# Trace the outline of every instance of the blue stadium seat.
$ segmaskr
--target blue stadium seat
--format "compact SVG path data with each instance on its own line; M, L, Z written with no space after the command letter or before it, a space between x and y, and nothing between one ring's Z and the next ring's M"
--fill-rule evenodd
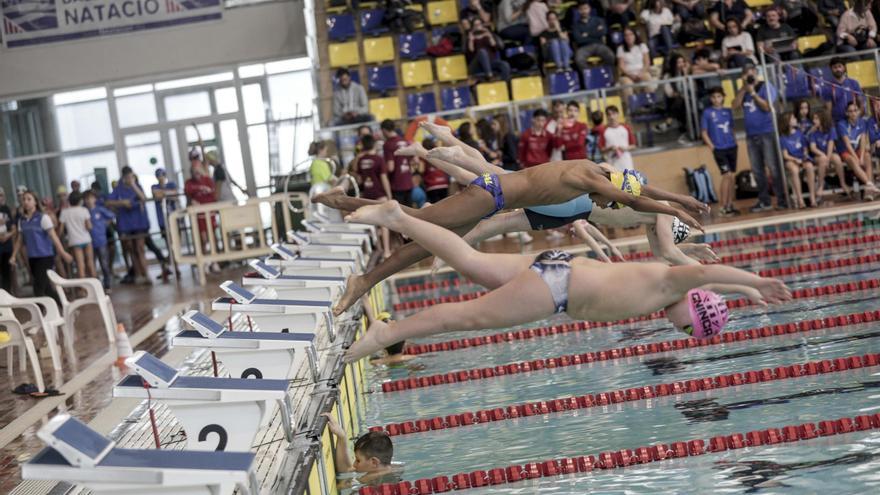
M519 111L519 116L520 128L524 130L531 128L532 112L533 114L534 109L524 109Z
M355 67L349 70L350 74L351 80L360 84L360 73ZM338 87L339 81L336 75L335 70L331 76L332 83L334 88Z
M806 98L810 98L810 87L807 74L800 70L795 71L792 66L786 65L780 76L785 84L785 96L787 100L793 100Z
M418 31L411 34L400 34L398 40L398 47L401 58L414 59L420 58L426 56L427 42L425 31Z
M647 132L646 139L646 146L653 146L653 133L651 123L666 119L664 115L656 111L657 105L656 97L654 93L647 92L645 93L636 93L628 97L627 104L628 109L627 112L633 122L640 123L646 123Z
M813 67L809 69L809 73L813 76L813 90L815 94L820 95L824 85L823 81L834 81L829 67L822 67Z
M327 15L327 20L328 36L331 41L342 41L350 38L354 38L356 34L355 31L354 19L352 15L347 13L342 14L332 15Z
M383 25L384 9L365 9L360 11L360 25L362 34L366 36L371 36L387 32L388 28Z
M577 73L574 71L568 70L570 71L551 73L549 79L550 93L554 95L571 93L581 90L580 83Z
M410 118L425 114L435 113L437 111L436 100L433 92L431 91L421 93L410 93L406 95L407 111L407 116Z
M369 91L384 92L391 90L396 89L398 86L395 68L392 64L383 66L369 67L367 70Z
M614 85L613 69L607 66L600 66L598 67L588 68L583 71L585 89L590 90L609 88Z
M449 87L441 89L441 99L443 110L453 110L462 109L471 106L471 94L468 86L462 86L460 87Z

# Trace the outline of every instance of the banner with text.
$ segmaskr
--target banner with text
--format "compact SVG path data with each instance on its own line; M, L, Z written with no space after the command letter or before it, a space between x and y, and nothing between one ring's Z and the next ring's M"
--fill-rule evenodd
M0 0L3 19L3 39L5 46L9 48L134 32L218 19L222 18L222 0Z

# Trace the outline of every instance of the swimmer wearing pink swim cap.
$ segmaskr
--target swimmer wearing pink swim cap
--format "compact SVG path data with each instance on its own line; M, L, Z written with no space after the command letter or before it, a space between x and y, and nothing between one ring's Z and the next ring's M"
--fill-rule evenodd
M692 320L692 325L685 326L683 330L695 338L700 339L710 338L722 332L729 318L728 308L722 297L713 292L700 289L692 289L687 294L688 309Z

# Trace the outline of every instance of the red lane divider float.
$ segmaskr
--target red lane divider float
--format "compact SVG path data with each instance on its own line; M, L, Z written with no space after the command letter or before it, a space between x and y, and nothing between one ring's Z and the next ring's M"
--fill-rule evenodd
M412 355L450 351L464 348L503 343L518 340L525 340L572 332L652 320L664 317L664 312L656 312L649 315L611 322L595 322L581 321L549 326L536 327L515 331L510 331L476 337L437 342L428 344L416 344L407 346L405 353ZM792 295L793 299L811 298L880 288L880 279L869 279L845 284L841 283L813 288L809 287L793 290ZM747 307L753 305L748 299L741 298L733 300L726 301L728 308L734 309Z
M848 258L828 260L784 267L761 270L757 273L763 277L776 277L807 273L811 273L880 262L880 253L862 255ZM439 304L465 301L475 299L490 292L483 290L465 294L398 303L393 305L395 312L424 308ZM758 255L763 253L749 253L749 255L736 255L737 257L744 256ZM880 242L880 236L870 236L875 238Z
M789 240L797 237L814 235L828 232L839 234L850 231L859 231L863 226L863 222L859 220L817 227L812 226L806 228L794 229L789 231L760 234L741 238L710 242L710 247L717 248L728 246L740 246L760 242L765 242L776 239L782 239ZM420 284L410 284L397 286L395 290L399 293L417 292L451 286L448 280L442 283L428 282ZM630 260L651 258L652 253L647 250L626 255L625 259ZM451 284L456 287L460 286L460 281L457 277Z
M803 441L860 431L880 429L880 413L870 415L862 415L751 431L744 433L735 432L724 435L643 446L574 457L541 461L445 476L360 488L359 495L422 495L511 483L532 479L578 473L586 473L596 470L621 468L678 458L691 457L737 449Z
M492 367L453 371L442 374L395 380L382 383L382 391L386 393L468 381L473 381L513 374L578 365L598 361L606 361L685 349L767 338L777 336L870 322L880 321L880 310L876 310L822 318L791 323L727 332L708 339L699 340L690 338L644 344L598 351L511 363Z
M864 355L809 362L700 378L577 396L503 406L491 409L447 415L443 417L412 420L370 427L370 431L384 431L393 436L460 427L476 424L493 422L606 405L623 402L628 402L743 385L797 378L804 376L839 372L880 365L880 354L866 354Z

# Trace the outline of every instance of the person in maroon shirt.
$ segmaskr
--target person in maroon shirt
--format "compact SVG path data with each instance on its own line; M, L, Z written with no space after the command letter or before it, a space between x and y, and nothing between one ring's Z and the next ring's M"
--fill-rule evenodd
M548 115L545 109L538 109L533 112L531 123L532 127L523 132L518 145L518 158L521 168L527 168L546 163L550 161L553 148L553 136L545 130Z
M361 189L361 197L373 200L387 201L392 195L391 185L388 177L385 159L376 152L376 141L372 134L368 134L361 137L360 144L360 151L352 163L352 173L356 179ZM384 257L388 258L391 254L390 243L390 231L386 228L380 228Z
M406 147L409 143L396 132L394 121L387 119L381 123L381 130L385 141L383 149L384 153L384 157L390 180L392 197L399 203L406 206L411 206L411 191L413 187L411 167L409 161L409 157L403 156L395 155L396 150Z
M558 149L562 148L562 156L564 160L587 159L586 139L588 131L587 125L577 120L580 114L580 106L578 102L574 101L569 101L566 106L566 117L559 121L554 138L554 147Z
M449 176L443 171L436 167L426 160L420 160L423 166L422 171L422 175L427 198L430 203L434 204L447 197L450 180ZM423 147L427 150L433 149L436 145L435 141L430 138L425 138L422 142Z
M206 204L216 202L216 188L213 180L208 173L204 165L198 157L191 157L191 178L185 182L184 192L188 200L189 205L195 205ZM207 223L204 213L197 215L199 232L203 246L207 246L209 241ZM216 216L212 215L212 228L216 228L217 224L217 220ZM219 267L212 265L210 271L219 271Z

